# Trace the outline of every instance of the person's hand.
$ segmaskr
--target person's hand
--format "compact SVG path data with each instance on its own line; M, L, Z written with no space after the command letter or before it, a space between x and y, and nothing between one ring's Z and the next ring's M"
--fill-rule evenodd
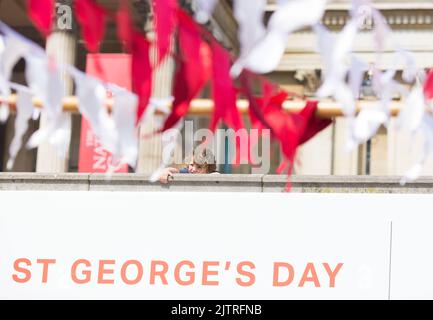
M164 170L159 179L159 181L163 184L167 184L170 176L171 178L175 173L179 173L179 171L178 169L169 167L169 168L164 169Z

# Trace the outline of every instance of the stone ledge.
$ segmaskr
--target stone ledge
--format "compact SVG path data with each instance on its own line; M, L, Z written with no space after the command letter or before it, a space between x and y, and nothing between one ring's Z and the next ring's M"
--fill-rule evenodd
M151 183L146 175L136 174L113 174L109 180L105 174L79 174L75 173L57 174L23 173L0 173L0 190L54 190L63 191L67 190L86 191L158 191L237 192L283 192L287 182L287 177L283 175L231 175L227 174L213 175L200 175L176 174L166 186L159 183ZM325 193L433 193L433 177L421 177L417 181L404 186L400 186L400 177L392 176L291 176L292 192Z
M32 173L0 173L0 190L24 190L57 191L89 191L89 174L68 173L58 174Z
M67 181L76 180L88 180L90 175L86 173L62 173L58 174L40 173L26 173L28 172L23 173L19 172L15 173L11 172L0 172L0 181L5 180L63 180Z
M290 180L294 183L326 183L324 184L332 183L345 184L350 183L359 184L357 183L380 184L395 184L400 185L401 176L354 176L320 175L309 175L301 176L293 175ZM283 183L287 182L287 176L283 175L263 175L263 183ZM410 185L429 184L433 185L433 176L422 176L414 182L406 185L406 186Z
M377 9L382 11L405 10L433 10L433 3L426 2L420 1L416 1L411 0L410 2L377 2L373 3L373 7ZM326 11L347 11L351 9L351 3L347 2L345 3L328 3L326 7ZM268 4L266 7L266 11L269 13L274 12L277 8L277 4Z
M201 175L177 174L165 185L158 183L151 183L146 175L130 174L121 174L113 175L110 180L103 174L91 174L89 178L90 191L193 191L246 192L262 192L262 175L226 175L222 174L208 175Z
M421 177L415 182L404 185L400 185L400 181L401 177L395 176L292 176L290 181L292 185L292 192L315 193L433 193L433 177ZM263 177L263 192L283 192L287 183L287 178L280 175L269 175Z
M184 191L225 192L262 192L263 188L262 187L263 175L258 174L258 175L232 174L199 175L177 174L173 178L166 187L171 191Z
M187 174L175 174L174 177L173 182L187 181L204 182L226 182L235 183L239 182L246 183L261 183L263 179L264 175L260 174L197 174L193 175Z

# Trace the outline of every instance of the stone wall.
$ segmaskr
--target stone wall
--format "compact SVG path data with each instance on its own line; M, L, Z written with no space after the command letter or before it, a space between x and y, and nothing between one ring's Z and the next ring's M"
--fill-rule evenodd
M288 178L281 175L194 175L182 174L176 175L166 186L159 183L149 183L148 176L136 174L117 174L108 179L104 174L50 174L28 173L2 173L0 177L0 190L19 190L86 191L148 191L152 192L161 191L183 192L187 191L206 192L284 192ZM413 183L402 186L399 182L399 177L371 176L293 176L291 180L292 186L292 192L299 193L305 192L316 193L433 193L433 177L423 177Z

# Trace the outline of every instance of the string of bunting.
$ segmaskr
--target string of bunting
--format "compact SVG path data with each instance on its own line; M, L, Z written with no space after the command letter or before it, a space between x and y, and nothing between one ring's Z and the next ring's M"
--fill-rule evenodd
M14 89L17 93L17 115L15 127L19 129L10 148L10 160L8 167L12 167L22 136L26 121L33 116L32 97L37 96L42 100L49 125L37 131L27 143L27 147L34 148L47 139L64 155L69 144L70 120L62 111L62 100L65 96L61 80L62 73L69 73L75 81L80 112L88 121L104 148L113 153L113 157L129 164L134 168L137 160L138 128L147 109L157 102L151 97L153 64L150 58L150 47L155 44L157 51L157 65L170 54L173 40L177 42L178 50L174 57L176 62L172 108L158 132L162 133L180 124L190 108L191 101L198 95L207 83L211 83L214 108L209 127L214 131L221 121L233 129L243 128L244 124L236 106L237 97L246 97L249 102L249 115L253 128L270 129L272 137L279 141L285 158L278 171L291 174L298 146L306 142L330 124L329 120L315 118L318 101L307 101L303 110L298 113L288 113L283 110L283 102L291 95L261 76L276 69L285 51L288 35L302 28L311 27L317 38L317 49L323 60L323 82L317 93L318 98L331 97L341 104L349 123L350 133L347 140L347 149L351 150L374 136L380 125L387 125L391 118L390 105L395 93L400 93L405 103L398 120L400 129L425 136L427 142L421 157L402 179L402 183L416 179L419 175L427 157L433 150L433 118L430 101L433 97L433 73L417 68L413 55L393 41L392 33L384 18L369 0L353 0L349 19L342 31L335 36L320 22L326 8L327 0L280 0L268 23L264 24L266 0L234 0L233 8L239 27L240 55L233 58L203 25L209 20L218 1L196 0L195 17L191 16L180 7L176 0L152 0L156 43L151 43L140 29L134 26L128 0L121 0L115 13L92 0L74 0L74 9L87 49L91 52L98 52L105 35L106 25L109 19L116 23L118 37L132 57L132 92L87 75L73 67L59 64L39 47L0 22L0 94L8 97ZM28 15L38 30L46 37L51 33L55 0L27 0ZM374 21L371 37L377 51L377 64L372 66L353 53L355 38L366 18ZM364 73L369 70L373 73L373 87L380 97L375 107L356 113L356 105ZM395 62L404 61L403 81L411 86L410 90L396 80L397 70L379 70L381 55L387 41L394 48ZM21 58L25 58L27 87L10 83L12 68ZM104 104L107 90L113 92L113 113L109 115ZM0 108L0 121L7 120L9 107L4 101ZM252 82L262 89L259 95L253 93Z

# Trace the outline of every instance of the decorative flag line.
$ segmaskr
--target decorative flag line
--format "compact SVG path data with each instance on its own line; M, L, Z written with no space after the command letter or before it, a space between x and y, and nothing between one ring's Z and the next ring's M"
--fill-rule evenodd
M390 104L396 92L404 98L405 105L398 119L401 129L409 130L413 134L420 133L426 137L423 155L401 182L411 181L417 177L429 153L433 151L431 103L433 96L433 75L417 69L413 55L392 42L392 32L381 13L374 8L370 0L353 0L349 22L335 38L320 22L326 9L327 0L280 0L266 27L263 22L266 0L234 0L234 13L239 25L238 36L242 51L233 64L230 54L201 24L208 21L217 5L217 0L197 1L196 20L181 9L175 0L152 0L158 64L170 53L170 49L176 41L180 50L174 58L177 62L173 94L173 107L159 132L163 132L179 124L188 111L190 103L210 81L215 107L210 126L213 131L221 120L236 130L244 126L236 106L238 92L233 83L238 76L242 84L240 91L250 102L250 116L254 127L270 129L273 137L279 141L286 160L281 167L293 167L297 146L305 142L330 123L313 117L318 103L309 101L299 114L287 114L281 107L288 94L265 81L261 82L263 94L260 98L253 95L249 83L258 74L271 72L276 69L286 48L288 35L302 28L311 27L317 36L317 48L324 62L323 82L317 93L317 97L331 97L340 102L350 123L350 132L347 144L349 150L370 139L381 125L388 125L390 118ZM81 112L90 122L96 134L105 147L133 166L136 162L136 142L137 126L142 120L151 99L153 68L149 52L152 45L143 33L133 25L128 0L120 0L117 12L111 12L93 0L74 0L74 8L86 46L91 52L97 52L103 40L107 21L111 20L117 23L117 34L132 58L133 93L121 89L115 90L115 104L117 108L124 108L128 118L117 109L110 116L103 105L106 91L111 85L83 74L71 66L60 66L41 49L3 24L0 24L0 93L7 97L13 88L18 92L19 132L23 127L22 123L28 116L29 95L38 95L43 102L49 125L34 134L27 145L34 148L47 138L56 146L61 154L66 152L70 122L62 112L60 103L64 95L60 74L65 71L72 75L76 83ZM376 65L380 65L381 54L388 42L394 47L395 59L404 63L403 80L413 88L408 90L395 80L396 70L383 71L367 63L352 52L356 36L367 18L373 21L372 37L377 53ZM41 33L47 37L52 28L54 0L27 0L29 17ZM368 69L373 75L373 90L381 96L375 107L356 114L355 107L364 74ZM28 89L9 83L13 66L23 57L27 66L26 75ZM3 103L0 107L0 121L6 121L9 107ZM19 137L10 152L13 160ZM134 110L135 118L129 119Z

